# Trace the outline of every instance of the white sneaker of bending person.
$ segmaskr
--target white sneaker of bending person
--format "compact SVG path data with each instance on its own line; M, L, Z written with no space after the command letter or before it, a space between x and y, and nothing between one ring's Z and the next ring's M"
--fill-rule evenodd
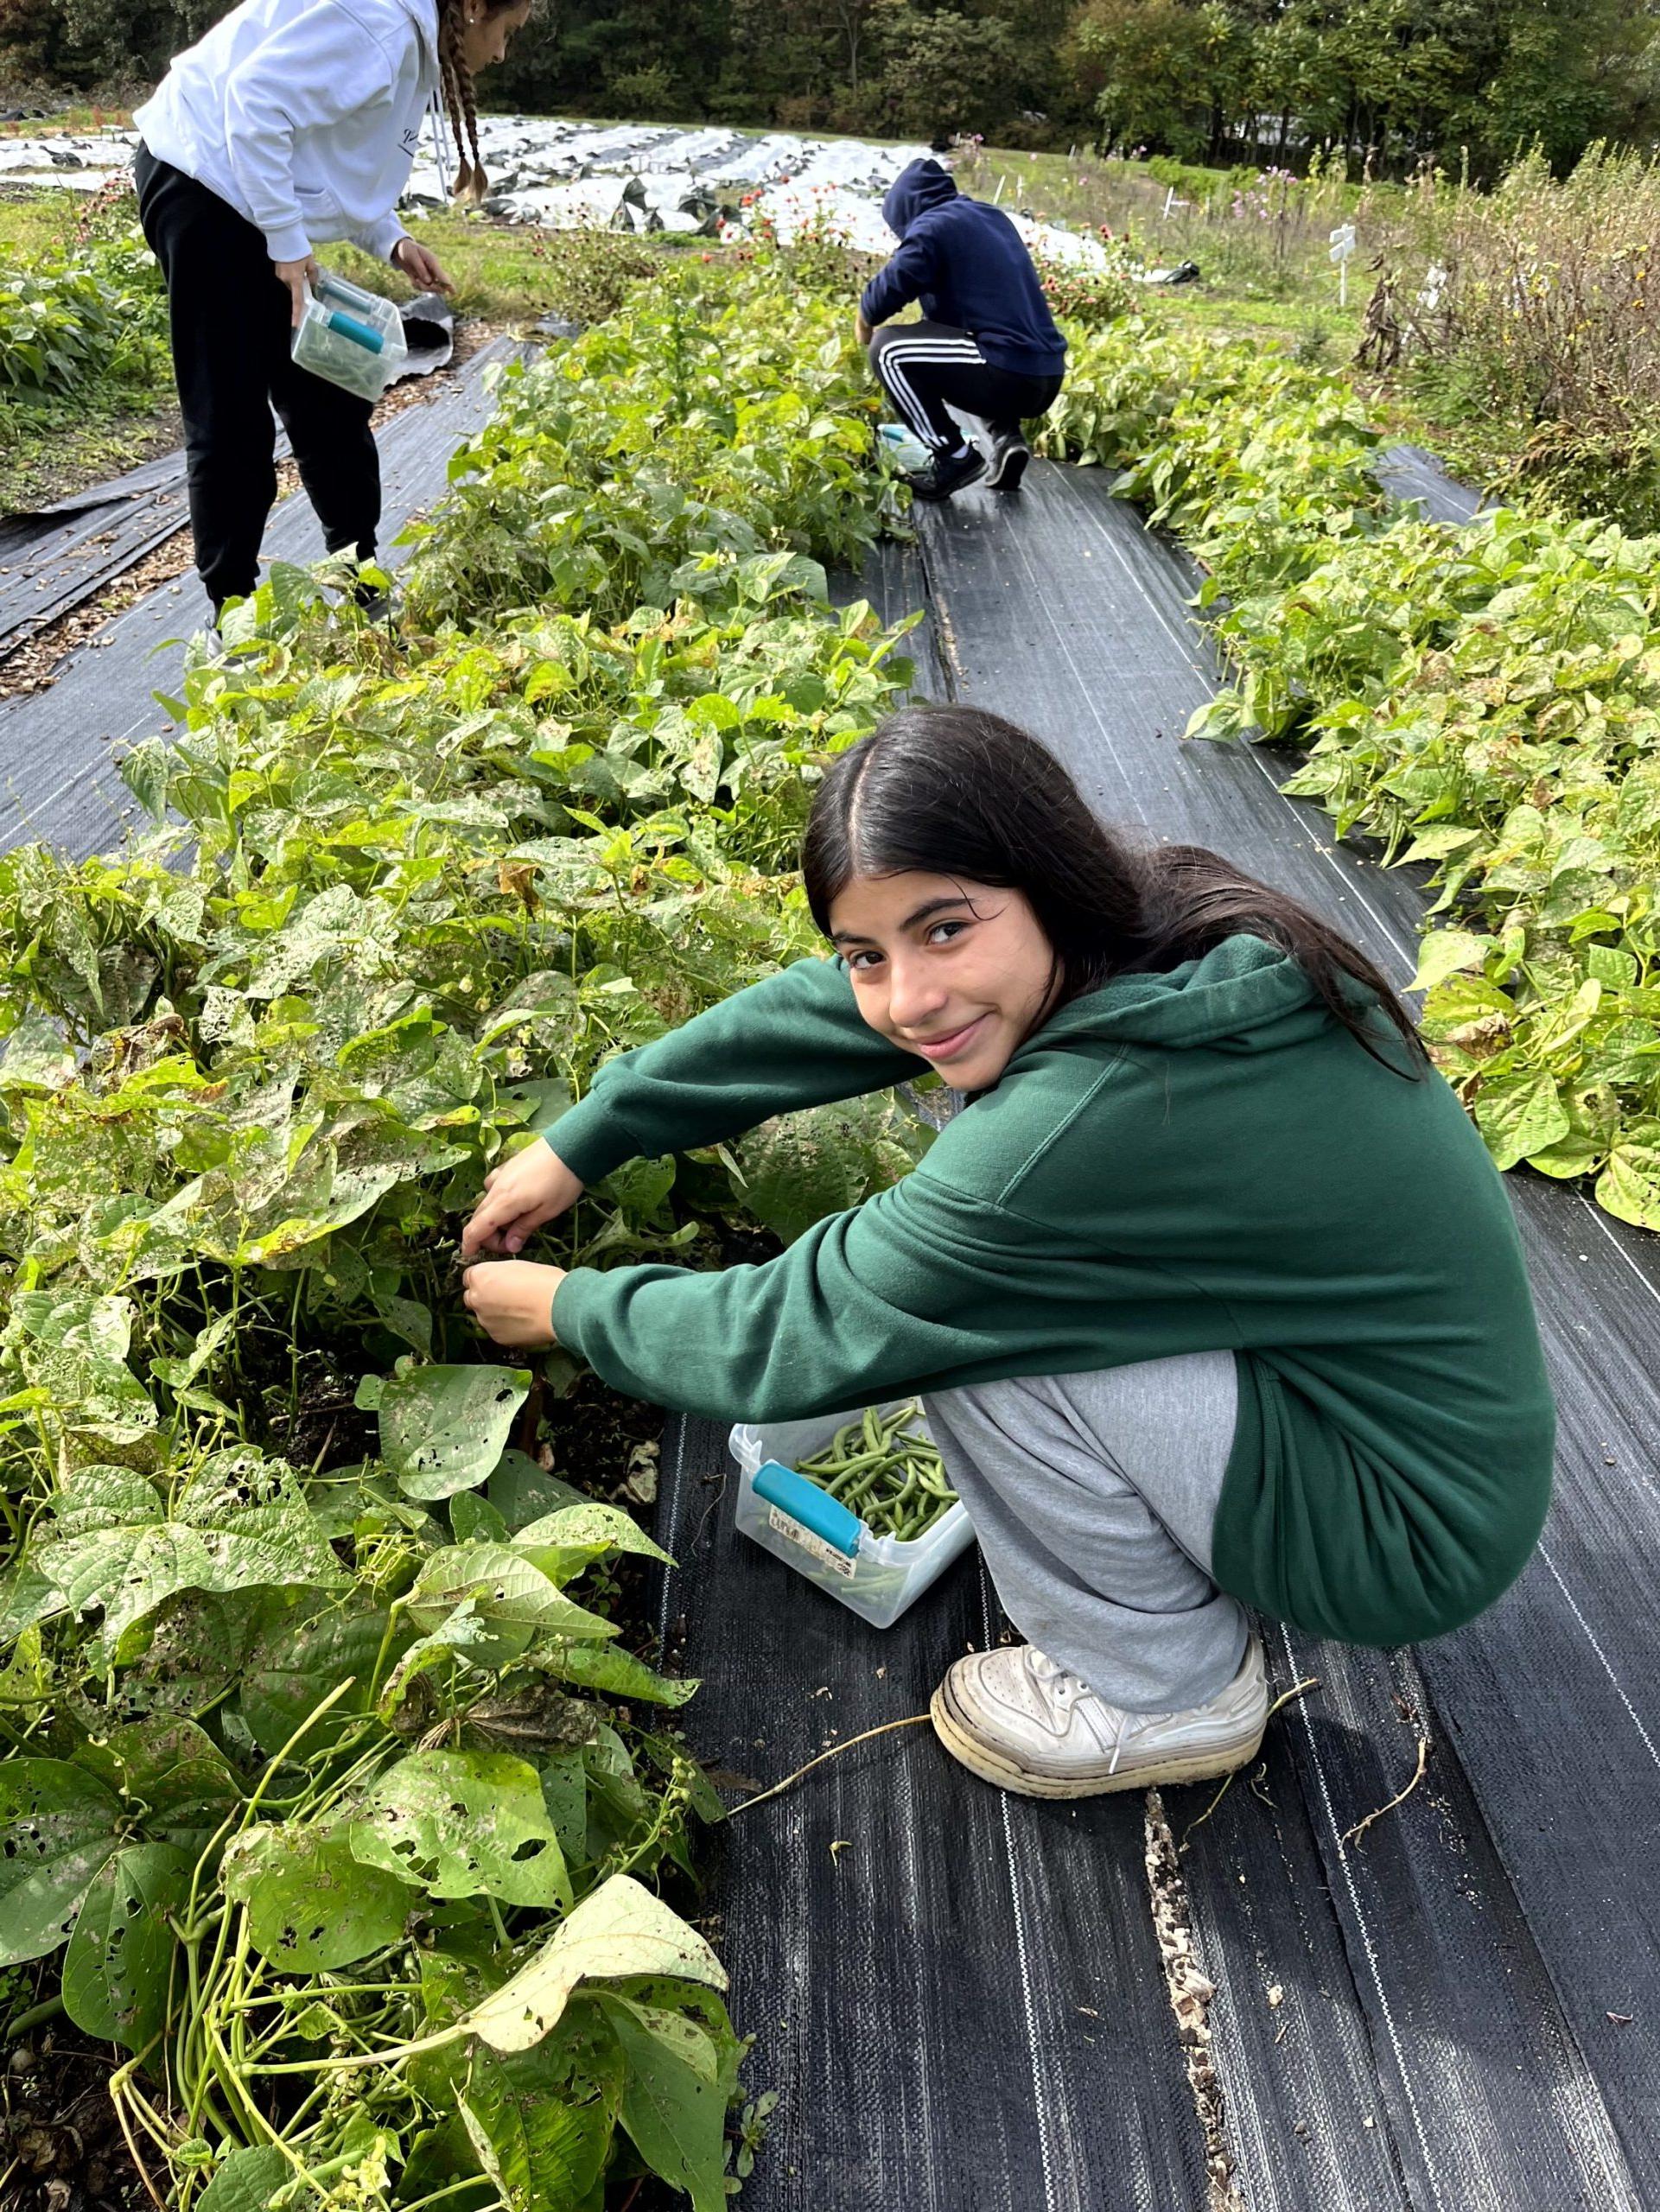
M952 1756L979 1777L1020 1795L1063 1799L1221 1777L1256 1757L1267 1719L1268 1699L1262 1644L1252 1633L1237 1677L1215 1699L1197 1707L1167 1713L1131 1712L1113 1706L1032 1645L1001 1647L957 1661L933 1697L931 1711L936 1733Z

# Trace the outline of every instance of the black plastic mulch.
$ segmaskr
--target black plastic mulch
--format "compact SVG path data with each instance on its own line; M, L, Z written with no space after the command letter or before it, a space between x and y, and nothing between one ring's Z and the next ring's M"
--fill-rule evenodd
M210 613L198 580L192 573L158 588L113 619L75 653L51 688L0 702L0 850L35 837L51 842L76 859L118 843L136 810L114 771L123 747L171 726L154 695L178 681L183 640L207 623ZM390 543L411 514L442 496L449 455L487 419L492 405L483 373L492 364L518 358L521 341L504 336L474 355L426 404L401 410L378 434L383 489L382 560L394 568L404 556ZM321 532L308 501L297 493L274 510L262 550L264 557L306 563L322 557Z
M1504 1601L1458 1636L1387 1655L1269 1634L1276 1688L1313 1675L1320 1686L1276 1717L1261 1777L1237 1781L1182 1857L1196 1955L1217 1992L1209 2016L1238 2190L1252 2212L1633 2212L1660 2196L1660 1248L1561 1185L1511 1176L1562 1410L1557 1497L1539 1554ZM1061 1809L1005 1799L957 1770L919 1727L865 1745L730 1827L712 1893L739 2018L761 2037L754 2078L784 2090L773 2143L743 2199L759 2212L909 2207L1019 2212L1203 2207L1203 2150L1151 1932L1138 1798ZM1016 499L973 493L920 517L922 556L887 547L866 582L889 615L927 601L938 663L925 646L920 683L1005 711L1052 742L1103 813L1155 836L1207 843L1331 914L1400 982L1414 971L1421 890L1278 789L1294 757L1281 750L1183 743L1182 728L1223 679L1186 603L1194 576L1094 473L1036 465ZM972 1558L884 1637L735 1534L723 1440L708 1423L674 1422L666 1446L661 1533L682 1563L667 1580L664 1624L674 1662L705 1681L687 1717L694 1744L732 1775L734 1800L862 1728L920 1712L948 1661L999 1632L999 1615ZM1411 1781L1421 1733L1431 1745L1422 1783L1359 1838L1347 1833ZM1173 1790L1166 1808L1180 1840L1210 1793ZM1405 490L1434 493L1434 474L1415 468Z
M188 521L184 452L177 448L125 474L39 508L0 515L0 653L5 652L104 589ZM447 366L454 348L454 313L439 295L423 294L404 307L403 320L409 356L398 382ZM277 459L288 456L287 435L278 433Z

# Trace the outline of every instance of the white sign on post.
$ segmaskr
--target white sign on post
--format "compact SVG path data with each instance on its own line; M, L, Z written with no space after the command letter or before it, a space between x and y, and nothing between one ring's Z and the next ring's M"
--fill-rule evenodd
M1329 258L1338 265L1339 273L1339 306L1346 306L1346 265L1356 249L1356 231L1353 224L1345 224L1334 228L1329 234L1330 245Z

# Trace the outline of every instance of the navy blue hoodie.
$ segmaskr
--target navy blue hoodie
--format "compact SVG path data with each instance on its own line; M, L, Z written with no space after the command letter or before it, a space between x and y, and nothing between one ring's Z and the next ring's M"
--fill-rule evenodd
M1066 349L1041 289L1030 255L1009 219L997 208L959 194L953 179L934 161L924 158L911 163L892 184L883 201L883 218L902 243L862 293L862 311L870 326L881 325L913 299L919 301L925 319L971 332L988 363L1004 371L1040 378L1064 373Z

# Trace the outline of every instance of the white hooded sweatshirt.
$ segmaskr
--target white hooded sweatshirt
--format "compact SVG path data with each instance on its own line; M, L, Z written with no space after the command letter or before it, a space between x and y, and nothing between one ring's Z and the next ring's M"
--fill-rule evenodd
M243 0L195 45L175 59L156 95L136 113L135 123L151 154L197 180L262 231L273 261L303 260L314 244L346 238L385 259L405 233L393 212L413 167L423 113L439 86L436 0Z

